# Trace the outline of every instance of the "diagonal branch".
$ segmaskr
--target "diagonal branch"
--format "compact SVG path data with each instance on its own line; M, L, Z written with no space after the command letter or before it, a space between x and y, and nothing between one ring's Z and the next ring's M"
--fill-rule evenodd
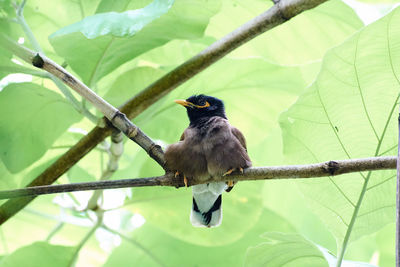
M389 156L387 157L377 157L334 161L305 165L272 166L270 167L254 167L245 169L243 174L238 173L227 176L210 178L208 181L190 180L190 185L219 181L225 181L232 180L237 181L254 180L300 178L311 178L333 176L355 172L391 169L396 169L397 156ZM171 172L165 175L156 177L118 180L108 181L101 181L69 184L41 186L10 190L0 191L0 199L23 197L37 195L66 192L92 190L133 187L162 186L169 186L180 187L184 186L183 179L175 178Z
M124 133L126 136L139 145L157 162L164 168L164 157L163 152L160 146L156 144L135 125L121 112L99 96L82 82L75 77L65 69L42 54L36 53L14 42L8 38L0 35L0 42L5 47L12 51L22 59L36 67L44 70L58 78L67 85L78 93L85 99L92 103L112 124L114 126Z
M122 113L126 114L129 119L133 119L151 105L177 87L220 59L227 54L241 45L264 32L281 24L304 11L311 9L325 2L327 0L288 0L281 1L265 12L246 23L213 44L169 73L150 85L124 104L120 109ZM95 127L92 131L32 181L28 186L48 185L55 181L106 137L111 134L111 127ZM27 205L34 197L19 198L21 199L9 200L0 207L0 225L6 221L16 213Z

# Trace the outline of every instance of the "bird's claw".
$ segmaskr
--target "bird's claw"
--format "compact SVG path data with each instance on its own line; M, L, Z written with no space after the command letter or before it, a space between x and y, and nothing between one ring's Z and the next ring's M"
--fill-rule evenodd
M186 176L184 174L183 177L184 175L183 180L185 187L188 187L188 181ZM179 171L176 171L175 174L175 178L178 178L180 174Z
M227 183L228 188L229 187L233 187L234 185L234 181L232 180L228 180Z
M221 176L224 176L229 175L234 171L237 169L239 170L242 175L244 173L244 169L241 167L237 168L234 168L230 169Z
M226 172L222 175L225 176L231 174L235 169L236 168L231 168L233 169L230 169Z

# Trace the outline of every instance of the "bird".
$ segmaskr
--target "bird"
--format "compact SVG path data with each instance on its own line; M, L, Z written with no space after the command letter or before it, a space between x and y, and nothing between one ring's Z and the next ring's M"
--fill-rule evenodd
M165 151L166 168L175 173L175 177L182 177L186 188L191 179L196 178L197 181L204 181L205 183L192 186L192 207L190 215L190 220L193 226L198 227L216 227L220 225L222 221L222 193L225 191L229 192L233 187L235 182L231 181L226 182L205 182L214 177L219 177L228 175L235 171L239 171L242 173L245 168L251 167L252 164L247 152L246 141L242 133L228 122L223 101L215 97L200 94L191 96L185 100L175 100L176 103L185 106L189 120L189 125L184 131L179 141L168 146Z

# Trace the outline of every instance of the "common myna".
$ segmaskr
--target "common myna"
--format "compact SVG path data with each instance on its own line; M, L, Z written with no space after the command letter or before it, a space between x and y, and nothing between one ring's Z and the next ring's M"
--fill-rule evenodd
M228 175L237 170L243 173L243 168L251 167L251 161L247 153L246 142L242 133L236 128L229 124L225 112L224 104L221 100L214 97L203 95L194 95L185 100L176 100L174 101L186 108L190 123L182 135L179 142L168 146L165 152L166 165L169 170L174 171L176 176L182 175L186 186L190 183L190 179L194 177L198 180L207 180L212 177L218 177ZM224 190L229 192L233 186L233 180L227 183L223 182L215 182L193 186L193 204L190 218L192 225L199 227L214 227L220 225L222 220L221 195Z

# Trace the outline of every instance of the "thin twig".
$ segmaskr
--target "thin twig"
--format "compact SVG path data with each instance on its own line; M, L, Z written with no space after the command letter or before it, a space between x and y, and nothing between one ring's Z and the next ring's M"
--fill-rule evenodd
M130 119L134 118L154 103L174 89L220 59L221 58L244 43L256 37L262 33L279 25L291 18L305 11L313 8L325 2L327 0L287 0L282 5L282 1L264 13L248 22L244 25L235 30L200 53L167 74L146 88L119 108ZM55 181L71 167L90 151L107 136L111 134L111 127L96 127L84 137L73 147L32 181L28 186L34 186L51 184ZM29 203L35 197L28 197L8 201L0 207L0 225L6 221ZM17 56L20 51L16 50L15 53ZM0 34L0 44L2 38Z
M237 173L222 177L216 177L205 180L189 180L190 185L219 181L225 181L232 180L236 181L255 180L278 179L311 178L333 176L355 172L380 170L389 169L395 169L397 157L393 156L390 157L377 157L358 159L331 161L307 165L294 165L282 166L260 167L254 167L246 169L243 174ZM100 181L69 184L40 186L11 190L0 191L0 199L13 198L56 193L78 191L135 187L162 186L169 186L180 187L184 186L183 179L175 178L171 172L165 175L156 177L117 180L109 181Z
M111 144L107 150L109 156L109 160L107 166L107 168L103 171L101 175L100 180L101 181L109 180L118 168L118 164L119 160L122 155L124 150L123 143L123 135L121 131L114 131L111 136ZM86 209L95 210L98 206L99 198L100 200L104 192L101 190L96 190L88 201Z

